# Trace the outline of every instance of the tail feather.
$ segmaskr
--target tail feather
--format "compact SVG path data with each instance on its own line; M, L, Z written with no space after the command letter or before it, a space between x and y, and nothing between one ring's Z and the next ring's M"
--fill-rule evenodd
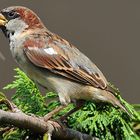
M131 117L132 117L132 113L127 109L127 107L123 104L122 103L116 96L118 96L120 94L119 90L112 85L113 84L108 84L107 87L106 91L107 91L110 96L110 101L114 106L118 106L119 107Z
M132 117L132 115L125 106L126 105L123 105L118 99L118 103L115 104L119 107L131 117Z
M106 92L108 93L108 99L109 97L108 102L109 102L113 104L114 106L118 106L119 107L131 117L132 117L132 115L129 111L126 106L121 103L121 101L110 92Z

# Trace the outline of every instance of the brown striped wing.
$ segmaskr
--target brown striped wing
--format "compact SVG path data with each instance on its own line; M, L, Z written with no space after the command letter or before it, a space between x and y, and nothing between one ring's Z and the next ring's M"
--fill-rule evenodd
M49 44L45 47L39 47L31 46L27 47L24 49L25 53L30 61L35 65L39 67L45 68L55 73L65 77L71 80L81 83L89 85L91 85L98 88L105 89L106 87L106 80L103 75L97 67L83 54L76 48L74 47L67 46L63 44L58 43L52 44L53 43Z

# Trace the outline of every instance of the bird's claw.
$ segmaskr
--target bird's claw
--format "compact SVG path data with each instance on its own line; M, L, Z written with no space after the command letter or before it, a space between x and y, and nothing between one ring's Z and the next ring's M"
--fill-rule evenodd
M53 130L58 131L61 129L63 129L63 127L60 122L55 121L51 120L48 120L47 123L49 123L53 128Z

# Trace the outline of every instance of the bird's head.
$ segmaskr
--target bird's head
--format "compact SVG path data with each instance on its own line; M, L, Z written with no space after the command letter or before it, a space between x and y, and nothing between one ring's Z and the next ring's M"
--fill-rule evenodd
M29 29L40 28L44 28L44 26L39 17L31 10L25 7L19 6L13 6L11 7L6 8L2 10L1 9L0 16L0 27L4 33L6 37L10 37L12 35L17 34Z

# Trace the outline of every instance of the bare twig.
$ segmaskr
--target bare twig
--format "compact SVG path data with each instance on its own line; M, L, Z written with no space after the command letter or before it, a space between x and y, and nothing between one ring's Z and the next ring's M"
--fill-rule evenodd
M53 121L49 121L45 122L43 118L40 118L26 115L25 113L19 112L9 112L1 110L0 111L0 124L8 124L13 125L20 128L29 129L34 132L37 133L43 134L47 132L52 133L53 139L62 140L60 139L67 140L74 140L72 139L81 140L92 140L96 139L94 138L93 137L71 129L62 127L56 128L56 126L60 126L59 124L54 126L52 122ZM57 122L53 122L56 124L57 124ZM59 128L59 132L58 130Z

